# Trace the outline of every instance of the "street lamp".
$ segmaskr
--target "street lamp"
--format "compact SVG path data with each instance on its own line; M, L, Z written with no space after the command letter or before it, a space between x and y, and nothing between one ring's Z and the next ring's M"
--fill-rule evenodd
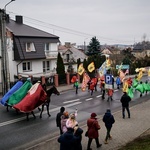
M84 39L84 53L86 50L86 40L90 37Z
M2 93L3 95L9 90L10 86L9 76L8 71L9 73L8 68L8 55L7 57L8 53L7 55L6 40L7 37L6 32L6 6L10 4L12 2L16 0L11 0L11 1L7 3L4 7L4 9L0 11L0 15L1 31L1 56L2 54L1 63L1 72L2 78L1 76L2 86Z
M11 1L7 3L4 7L5 12L6 14L6 6L13 2L14 1L16 0L11 0Z

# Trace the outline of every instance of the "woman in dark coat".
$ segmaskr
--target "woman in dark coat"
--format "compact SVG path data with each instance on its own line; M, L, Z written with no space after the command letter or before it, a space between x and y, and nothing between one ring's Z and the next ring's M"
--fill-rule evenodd
M115 121L115 120L112 114L111 113L110 109L107 109L107 110L104 116L103 117L103 121L105 124L105 126L107 130L106 139L105 137L105 142L103 143L108 144L108 140L107 142L108 138L111 139L112 139L111 135L110 134L110 130L111 132L112 125Z
M92 117L87 120L88 132L88 139L89 137L88 142L87 150L91 150L90 146L91 146L92 141L94 138L97 146L97 148L101 147L102 144L99 143L99 138L98 140L99 135L98 130L100 130L100 126L97 120L96 115L97 117L96 113L92 113L91 116Z

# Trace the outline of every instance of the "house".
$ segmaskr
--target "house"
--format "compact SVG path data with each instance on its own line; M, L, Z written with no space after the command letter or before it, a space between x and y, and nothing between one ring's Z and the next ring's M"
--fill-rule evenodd
M54 75L55 71L58 52L58 49L59 37L54 35L35 28L27 25L23 24L23 17L21 16L16 16L16 20L9 19L9 15L7 18L6 24L7 42L7 47L8 67L10 79L10 82L14 82L15 80L14 76L21 75L25 77L28 77L29 75L35 77L39 77L44 76L48 77L52 75Z
M59 51L61 55L64 63L65 69L66 73L67 72L71 69L74 69L70 72L77 72L77 59L81 58L80 59L82 63L85 60L83 59L87 59L87 57L83 51L78 49L78 48L75 47L75 45L70 43L71 42L66 42L65 45L59 45L58 48L58 53Z
M139 43L138 43L134 45L132 52L132 53L135 57L139 59L142 58L144 59L146 57L150 57L150 42L148 41L144 41Z

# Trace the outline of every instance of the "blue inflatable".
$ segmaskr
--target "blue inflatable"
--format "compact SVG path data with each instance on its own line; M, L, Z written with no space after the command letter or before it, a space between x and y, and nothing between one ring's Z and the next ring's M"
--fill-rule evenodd
M6 106L6 104L7 100L11 97L9 96L13 96L11 95L18 90L23 84L23 82L22 81L18 81L8 92L4 95L0 102L1 102L2 105Z

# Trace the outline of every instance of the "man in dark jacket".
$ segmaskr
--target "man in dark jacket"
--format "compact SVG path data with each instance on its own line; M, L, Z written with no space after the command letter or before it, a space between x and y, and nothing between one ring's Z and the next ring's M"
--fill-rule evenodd
M58 138L58 142L60 143L60 150L76 150L74 146L79 138L80 137L74 136L74 129L72 128L67 128L67 131Z
M110 133L112 126L112 125L115 121L114 117L111 113L111 110L109 109L107 109L105 115L103 117L103 121L105 124L105 126L107 130L106 139L105 137L105 142L103 143L108 144L108 141L106 140L111 139L112 139L112 135L111 137Z
M60 135L63 134L61 127L61 117L63 114L65 110L65 108L63 107L61 107L60 110L59 114L58 112L56 118L56 124L58 128L59 126L60 131Z
M129 107L129 103L131 100L131 99L125 91L123 95L123 97L122 95L120 102L121 100L122 106L122 115L124 120L125 116L125 109L126 109L128 114L128 118L130 118L130 112Z

